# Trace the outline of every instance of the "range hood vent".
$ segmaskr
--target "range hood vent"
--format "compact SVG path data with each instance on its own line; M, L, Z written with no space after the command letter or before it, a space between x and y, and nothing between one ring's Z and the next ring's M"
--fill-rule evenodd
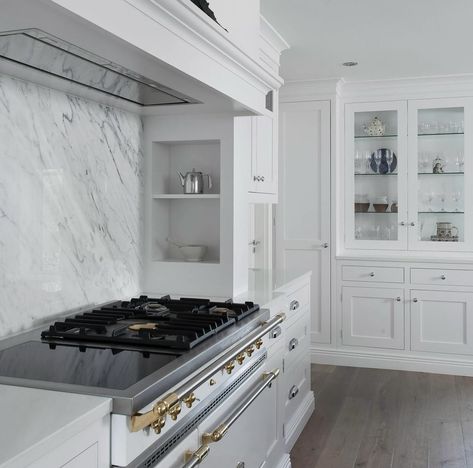
M27 29L0 33L0 57L87 87L142 106L148 106L199 103L198 101L171 89L119 65L98 56L76 46L37 29Z

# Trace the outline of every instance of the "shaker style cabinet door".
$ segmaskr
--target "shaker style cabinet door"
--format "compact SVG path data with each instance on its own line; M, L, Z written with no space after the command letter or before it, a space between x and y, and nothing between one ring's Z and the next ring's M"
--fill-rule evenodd
M251 117L252 121L252 148L251 169L250 192L273 194L277 194L277 146L275 143L275 122L273 118L268 116L259 116L257 117Z
M403 289L344 287L342 294L342 345L398 349L404 349L404 293Z
M467 354L473 354L473 293L438 291L431 291L411 290L411 349L415 351L422 351L444 353Z
M346 104L345 111L345 156L342 167L345 172L345 244L347 248L372 249L394 249L403 250L407 247L407 101Z
M409 101L409 217L408 221L409 241L409 250L427 250L460 251L473 249L473 164L472 157L473 143L470 129L473 124L472 117L472 99L459 98L457 99L438 99Z
M280 103L280 174L279 203L277 207L277 268L293 270L302 274L311 270L310 301L311 343L330 343L330 220L331 192L330 181L330 103L326 101L311 101L309 102Z

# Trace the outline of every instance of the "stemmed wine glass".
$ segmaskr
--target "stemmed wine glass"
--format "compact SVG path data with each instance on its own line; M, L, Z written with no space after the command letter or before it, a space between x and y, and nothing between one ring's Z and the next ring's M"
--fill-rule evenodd
M388 167L387 173L392 172L391 166L393 162L394 157L392 152L391 151L387 151L386 158L386 160Z
M382 156L380 151L376 151L374 154L374 158L376 165L376 172L379 173L380 171L380 167Z
M457 191L453 192L452 191L451 197L454 203L455 208L454 209L455 212L459 212L460 210L459 206L459 202L461 198L461 192Z
M446 196L444 192L442 192L441 194L440 192L439 198L441 203L441 207L440 211L444 212L446 211L445 208Z

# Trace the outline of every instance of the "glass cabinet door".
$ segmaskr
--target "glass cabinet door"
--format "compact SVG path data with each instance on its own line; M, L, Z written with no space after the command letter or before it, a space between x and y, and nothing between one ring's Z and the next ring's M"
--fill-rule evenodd
M470 163L468 157L469 135L465 134L466 111L465 100L449 100L409 101L409 138L410 150L409 175L409 248L417 250L465 250L470 248L467 241L471 237L468 224L469 220L464 213L468 213L472 190L468 185L468 174Z
M405 102L390 102L388 103L348 104L346 110L346 169L349 173L346 179L346 243L348 247L368 249L402 249L407 247L406 218L407 206L406 173L406 158L407 110Z

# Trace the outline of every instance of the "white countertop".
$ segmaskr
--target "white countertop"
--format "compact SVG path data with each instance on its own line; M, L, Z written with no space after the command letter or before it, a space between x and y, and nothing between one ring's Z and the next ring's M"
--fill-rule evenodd
M0 385L0 409L3 428L1 432L0 443L0 468L26 466L57 447L74 435L85 429L91 424L111 412L111 399L98 397L4 385Z

